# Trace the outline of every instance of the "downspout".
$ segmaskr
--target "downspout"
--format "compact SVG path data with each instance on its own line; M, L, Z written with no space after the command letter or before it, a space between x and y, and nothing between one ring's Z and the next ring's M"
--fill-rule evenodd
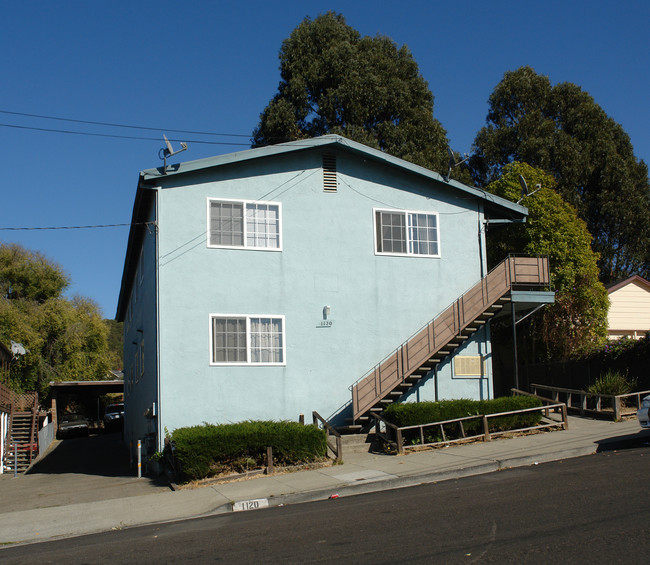
M159 271L159 188L155 188L155 201L154 205L155 213L154 233L155 241L155 305L156 327L156 410L157 436L157 450L162 451L164 445L163 428L161 421L161 380L160 376L161 368L161 351L160 342L161 338L160 331L160 306Z

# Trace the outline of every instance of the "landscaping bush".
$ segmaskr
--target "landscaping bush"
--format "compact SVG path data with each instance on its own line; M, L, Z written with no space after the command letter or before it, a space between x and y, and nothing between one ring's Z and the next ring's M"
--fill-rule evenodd
M598 378L595 383L588 387L587 392L604 395L617 395L626 394L632 392L637 385L636 379L631 379L617 371L610 370Z
M541 407L543 403L538 398L523 396L513 396L487 400L476 401L467 399L446 400L435 402L427 402L394 404L388 407L384 414L385 419L399 427L413 426L461 418L468 416L486 415L530 408ZM530 427L538 424L541 419L541 411L532 411L527 413L496 417L489 420L489 428L491 432ZM462 423L465 433L469 436L483 432L482 419L476 418ZM425 442L431 443L443 440L439 427L425 428ZM446 439L456 439L461 436L458 424L445 424L444 428ZM419 443L419 431L404 431L404 438L406 442Z
M175 457L179 464L183 479L192 480L210 477L225 471L243 471L260 467L265 465L267 447L272 447L274 464L289 465L313 461L326 455L326 432L312 425L306 426L296 422L248 421L240 423L223 425L208 424L177 429L170 435L175 448Z

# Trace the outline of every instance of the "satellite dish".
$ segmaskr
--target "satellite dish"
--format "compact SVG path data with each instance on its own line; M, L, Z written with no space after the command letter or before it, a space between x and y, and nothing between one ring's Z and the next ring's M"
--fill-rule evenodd
M452 169L460 165L465 162L469 159L469 155L466 153L464 154L464 158L461 162L456 162L455 158L454 153L448 145L447 150L449 158L449 163L448 172L445 178L446 181L449 181Z
M166 169L166 159L169 157L184 151L188 149L186 142L181 142L181 149L174 151L172 146L170 142L164 134L163 135L166 147L160 150L159 153L160 158L164 160L164 169Z
M541 189L541 184L535 184L535 191L529 192L529 190L526 181L523 175L519 174L518 180L521 186L521 191L520 198L517 202L517 204L521 203L524 197L531 196Z

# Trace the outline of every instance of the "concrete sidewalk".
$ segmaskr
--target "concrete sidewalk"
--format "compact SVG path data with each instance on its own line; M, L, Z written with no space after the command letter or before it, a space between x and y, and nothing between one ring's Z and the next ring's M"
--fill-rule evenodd
M364 453L344 455L344 464L319 469L272 475L192 489L173 491L146 478L118 477L89 477L85 475L28 475L16 477L0 475L0 544L29 543L169 521L233 512L233 503L258 499L262 505L274 506L327 499L334 495L347 496L440 481L491 472L503 469L592 454L610 442L639 438L650 440L650 431L641 430L636 419L618 423L570 417L569 430L549 432L510 439L498 439L491 442L469 444L399 456Z

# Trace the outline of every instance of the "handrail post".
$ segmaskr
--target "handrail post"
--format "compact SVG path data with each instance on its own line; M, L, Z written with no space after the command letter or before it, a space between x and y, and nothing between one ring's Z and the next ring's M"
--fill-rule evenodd
M561 409L563 424L563 428L564 430L568 430L569 426L568 419L567 408L566 404L562 404Z
M613 400L614 410L615 421L619 421L621 418L621 400L620 396L612 396Z
M488 419L486 415L482 415L483 424L484 436L484 441L487 442L491 441L491 439L489 429Z
M397 451L399 455L403 455L404 453L404 448L403 441L402 432L398 427L396 430L396 435Z

